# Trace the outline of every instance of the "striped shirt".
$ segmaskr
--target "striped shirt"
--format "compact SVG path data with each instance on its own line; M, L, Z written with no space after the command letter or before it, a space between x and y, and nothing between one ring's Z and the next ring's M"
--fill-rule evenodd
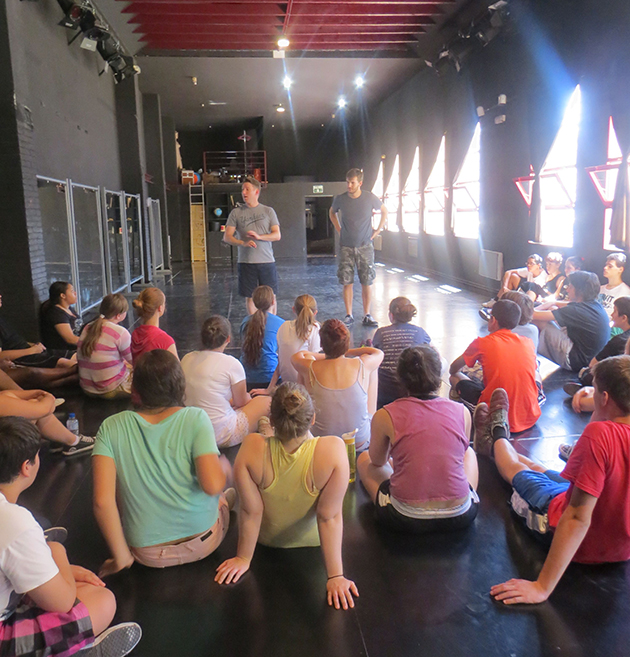
M82 353L82 345L85 340L87 331L90 325L86 326L83 330L78 343L78 359L80 382L81 387L87 392L94 394L104 394L112 391L127 379L131 370L127 363L131 366L131 336L127 329L105 319L102 329L101 334L89 359Z

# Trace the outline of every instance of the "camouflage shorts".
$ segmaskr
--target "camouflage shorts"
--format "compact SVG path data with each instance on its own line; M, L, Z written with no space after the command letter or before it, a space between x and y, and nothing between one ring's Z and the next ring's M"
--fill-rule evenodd
M348 285L353 284L355 265L361 285L371 285L376 277L376 270L374 264L374 248L372 244L359 247L340 247L338 267L338 280L343 285Z

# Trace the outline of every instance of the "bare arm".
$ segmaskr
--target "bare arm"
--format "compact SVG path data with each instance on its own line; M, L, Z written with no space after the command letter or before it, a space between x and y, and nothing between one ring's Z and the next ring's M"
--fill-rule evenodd
M236 246L256 248L256 243L252 240L244 241L235 237L236 226L226 226L224 234L223 241L229 244Z
M394 434L392 422L388 412L384 409L379 409L372 418L371 429L371 438L369 448L369 454L371 463L377 467L385 465L388 460L391 443L390 441Z
M94 493L93 504L94 515L101 532L109 548L112 558L105 560L98 574L102 577L116 573L131 566L134 560L124 535L122 524L116 500L116 470L115 461L110 457L99 455L92 456Z
M177 351L176 344L174 343L168 347L168 351L174 355L179 360L178 352Z
M387 222L388 216L388 211L385 205L383 203L380 210L381 214L381 218L378 226L375 230L374 228L371 238L373 240L381 233L385 226Z
M78 345L79 337L73 333L71 328L69 324L65 323L55 324L55 329L66 343L72 345Z
M337 213L333 211L332 206L329 210L329 216L330 220L338 234L341 232L341 225L338 218Z
M353 594L358 597L358 591L355 584L344 576L342 557L342 547L343 527L342 506L349 479L349 465L345 446L341 439L331 436L319 438L315 453L325 451L325 460L329 468L332 463L332 471L319 496L317 507L317 521L321 544L327 575L327 597L329 605L334 605L336 609L354 607Z
M532 322L537 323L542 323L556 321L552 311L548 310L540 311L535 310L533 316Z
M68 561L65 549L61 544L52 542L48 544L51 551L53 559L59 569L59 573L46 583L28 592L29 596L37 606L49 612L66 613L71 610L76 599L76 585L71 566Z
M263 503L258 486L260 482L261 471L266 443L261 434L251 434L245 438L236 458L234 469L236 486L239 494L240 510L238 517L239 532L237 556L227 560L218 567L215 579L219 584L235 582L248 570L257 543L263 512Z
M0 350L0 359L7 360L14 360L26 356L42 353L45 349L44 345L40 343L37 343L26 349L10 350Z
M325 359L325 354L316 354L312 352L304 351L299 351L291 357L291 362L293 366L300 375L307 376L310 367L310 363L315 360Z
M34 391L12 390L0 392L0 417L16 415L29 420L37 420L49 415L54 411L55 405L55 397L49 393L42 391Z
M449 370L449 375L453 375L457 373L462 370L462 368L466 365L463 353L462 355L455 359L451 364Z
M359 357L362 361L366 369L370 372L377 369L381 363L384 357L384 352L379 349L372 347L362 347L358 348L350 349L345 353L348 358Z
M272 242L279 241L281 238L281 234L279 225L271 226L271 232L267 234L260 234L253 231L248 231L247 235L252 238L259 241Z
M225 488L227 478L226 475L225 465L222 465L223 458L230 468L226 458L215 454L205 454L195 458L195 469L197 478L200 486L206 494L212 496L220 494Z
M243 380L231 386L232 396L232 401L233 407L237 409L241 408L251 401L251 395L247 391L247 383L245 378Z
M272 395L272 393L277 384L279 377L279 366L277 366L268 385L266 388L257 388L251 390L251 396L256 397L254 396Z

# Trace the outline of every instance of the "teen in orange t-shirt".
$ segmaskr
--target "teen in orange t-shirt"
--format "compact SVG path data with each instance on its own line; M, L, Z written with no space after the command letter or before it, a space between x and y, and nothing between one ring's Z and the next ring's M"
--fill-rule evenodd
M509 417L510 426L513 432L523 431L534 425L541 414L538 402L538 389L536 383L536 356L532 341L511 332L519 323L521 310L515 302L501 299L494 304L488 326L491 335L475 339L461 356L452 362L450 369L450 381L462 400L472 406L480 402L489 402L492 392L498 387L506 390L510 402ZM483 369L483 386L469 379L460 371L465 365L471 367L478 361Z

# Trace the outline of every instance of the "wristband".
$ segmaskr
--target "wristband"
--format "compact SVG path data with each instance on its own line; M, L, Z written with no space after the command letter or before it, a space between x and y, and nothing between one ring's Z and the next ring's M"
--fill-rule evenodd
M344 577L344 576L343 572L342 574L333 576L327 578L327 581L335 578Z

